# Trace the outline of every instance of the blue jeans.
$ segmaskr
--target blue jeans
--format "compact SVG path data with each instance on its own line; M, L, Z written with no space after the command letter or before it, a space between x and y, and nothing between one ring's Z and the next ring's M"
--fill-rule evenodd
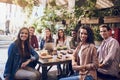
M80 74L76 73L75 74L69 77L58 79L61 80L79 80L80 78L79 79L79 75Z
M79 80L79 76L70 76L72 77L68 77L59 79L60 80Z

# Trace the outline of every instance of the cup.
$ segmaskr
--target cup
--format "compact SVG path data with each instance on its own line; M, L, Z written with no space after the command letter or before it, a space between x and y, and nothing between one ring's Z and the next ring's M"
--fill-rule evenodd
M57 55L53 55L53 60L56 60L57 59Z

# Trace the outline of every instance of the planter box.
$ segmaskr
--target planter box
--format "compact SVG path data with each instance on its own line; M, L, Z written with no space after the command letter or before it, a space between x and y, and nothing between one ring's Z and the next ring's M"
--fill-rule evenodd
M99 22L99 18L82 18L81 20L81 24L98 24Z
M99 24L100 21L99 20L101 19L97 18L81 18L81 24ZM104 23L120 23L120 16L105 16L104 19Z
M120 23L120 16L105 16L104 19L104 23Z

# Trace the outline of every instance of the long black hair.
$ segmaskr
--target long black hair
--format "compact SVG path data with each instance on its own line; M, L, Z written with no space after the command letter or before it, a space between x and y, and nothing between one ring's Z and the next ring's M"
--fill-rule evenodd
M89 43L93 43L94 45L94 34L92 30L89 26L81 26L80 29L85 29L87 32L88 37L87 38L86 42Z
M18 48L18 50L20 54L21 58L26 57L30 57L30 48L29 37L30 37L29 33L29 29L25 27L22 27L19 31L17 38L15 41L15 43ZM22 30L27 30L28 32L28 37L26 41L25 39L24 46L24 51L22 45L22 40L20 39L20 35Z

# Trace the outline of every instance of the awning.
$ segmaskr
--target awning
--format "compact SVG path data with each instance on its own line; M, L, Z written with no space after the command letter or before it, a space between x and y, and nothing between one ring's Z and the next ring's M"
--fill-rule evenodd
M98 9L109 8L115 6L114 3L113 4L114 0L113 0L113 3L111 0L97 0L96 5L96 6Z
M0 0L0 2L12 4L12 0Z

